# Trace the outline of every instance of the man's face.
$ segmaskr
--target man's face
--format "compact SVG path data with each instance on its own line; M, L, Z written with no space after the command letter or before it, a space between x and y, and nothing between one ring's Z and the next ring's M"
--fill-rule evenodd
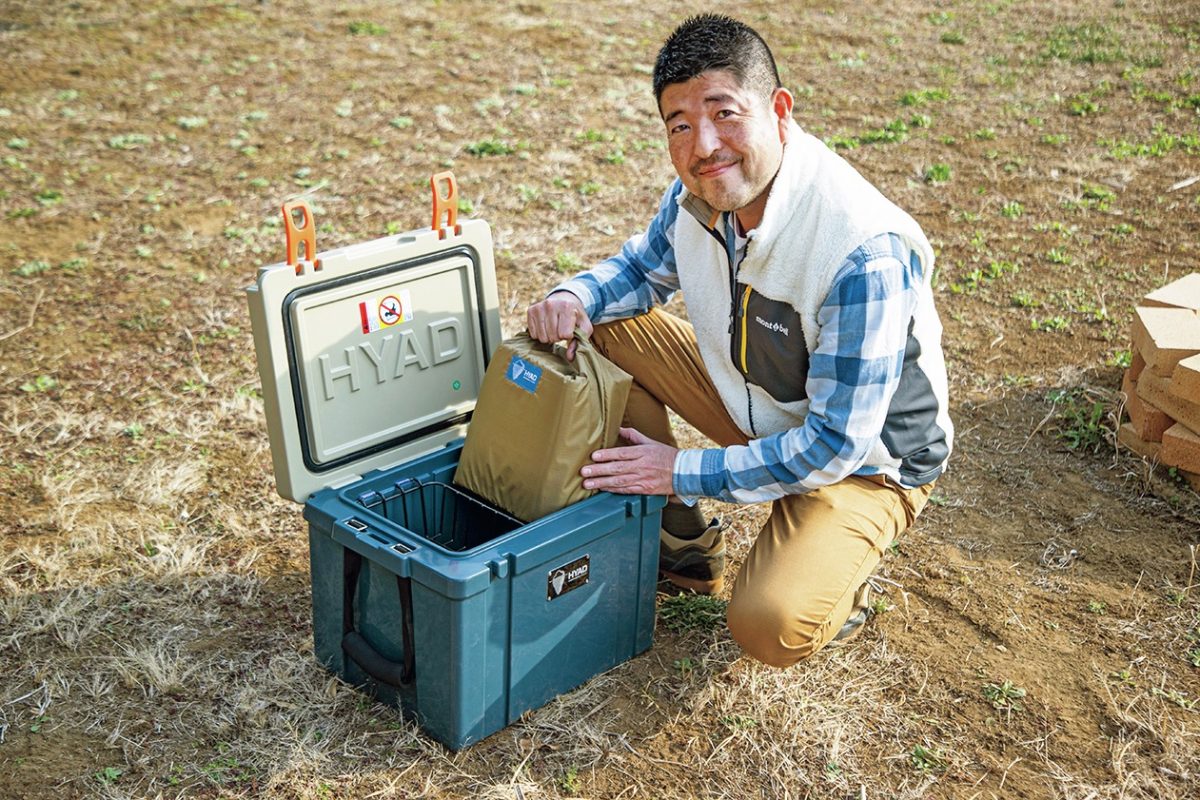
M769 99L742 88L734 74L721 70L710 70L682 83L669 84L661 93L660 106L665 124L672 163L686 188L718 211L736 211L744 229L754 228L761 220L768 190L780 164L791 107L791 96L785 89L776 89Z

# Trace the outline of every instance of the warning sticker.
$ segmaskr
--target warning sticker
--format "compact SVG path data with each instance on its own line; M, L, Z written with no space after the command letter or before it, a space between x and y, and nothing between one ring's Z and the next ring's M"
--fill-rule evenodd
M512 383L532 394L536 392L538 384L542 375L542 369L514 354L505 373L506 378Z
M397 293L389 294L377 299L373 298L359 303L358 307L362 331L365 334L413 320L413 312L410 294L409 290L401 290Z

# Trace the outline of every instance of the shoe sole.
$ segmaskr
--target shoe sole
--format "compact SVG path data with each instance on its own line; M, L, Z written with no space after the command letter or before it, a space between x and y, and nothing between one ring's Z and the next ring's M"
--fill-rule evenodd
M680 575L663 570L658 574L678 588L686 590L697 594L710 595L718 594L724 588L723 575L711 580L703 580Z

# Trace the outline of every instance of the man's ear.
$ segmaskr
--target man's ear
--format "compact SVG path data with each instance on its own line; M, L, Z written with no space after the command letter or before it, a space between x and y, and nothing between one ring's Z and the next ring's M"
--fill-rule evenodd
M771 109L777 120L780 139L781 143L786 143L787 133L792 116L792 111L795 100L788 89L781 87L774 90L771 100Z

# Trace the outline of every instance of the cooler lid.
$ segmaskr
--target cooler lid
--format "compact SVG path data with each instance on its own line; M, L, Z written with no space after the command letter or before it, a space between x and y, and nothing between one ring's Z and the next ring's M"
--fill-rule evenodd
M289 260L260 268L255 284L247 290L277 488L281 496L301 503L320 488L345 484L372 469L394 466L463 437L491 354L501 338L490 228L481 219L456 224L457 192L449 172L434 177L434 227L317 253L311 212L304 202L284 204ZM303 243L305 259L299 259L299 244Z

